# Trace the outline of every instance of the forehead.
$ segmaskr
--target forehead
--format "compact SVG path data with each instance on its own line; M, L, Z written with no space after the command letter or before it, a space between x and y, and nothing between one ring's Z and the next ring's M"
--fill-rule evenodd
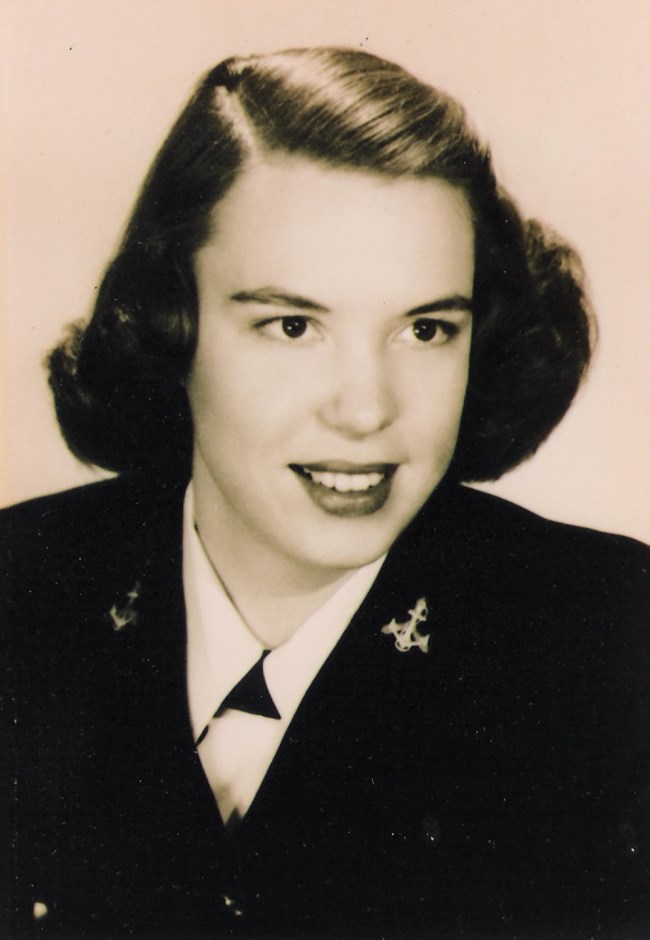
M408 292L472 293L474 235L469 206L462 193L439 179L407 177L393 178L357 170L335 169L304 159L285 158L260 162L246 169L214 209L212 235L196 256L199 282L207 276L234 288L280 285L322 301L337 303L341 292L369 292L390 302L395 291L400 293L399 303L409 303Z

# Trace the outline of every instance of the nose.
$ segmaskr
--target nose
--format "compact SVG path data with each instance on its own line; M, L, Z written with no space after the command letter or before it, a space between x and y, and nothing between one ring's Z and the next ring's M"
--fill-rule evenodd
M347 437L360 438L375 434L391 424L397 416L397 399L388 364L379 353L338 353L332 368L332 378L328 393L320 409L321 420L330 428Z

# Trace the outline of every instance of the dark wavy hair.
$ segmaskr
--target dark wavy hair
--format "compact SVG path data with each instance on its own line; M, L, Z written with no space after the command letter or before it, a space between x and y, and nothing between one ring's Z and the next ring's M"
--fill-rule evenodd
M191 467L192 425L185 385L197 342L198 314L193 259L210 234L211 212L252 157L272 152L301 156L332 166L385 174L443 179L464 193L472 210L476 241L473 333L468 390L451 475L464 482L494 479L533 453L567 411L589 362L594 324L583 288L583 271L575 251L536 221L524 221L509 196L496 183L488 150L468 127L462 107L444 93L421 82L395 64L358 50L316 48L226 60L206 74L166 139L146 179L118 251L104 275L90 321L70 326L64 341L49 354L50 381L60 426L70 448L82 460L119 472L133 471L188 476Z

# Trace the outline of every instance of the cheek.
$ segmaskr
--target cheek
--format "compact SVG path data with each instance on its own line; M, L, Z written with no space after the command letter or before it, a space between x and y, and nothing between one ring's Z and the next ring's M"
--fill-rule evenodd
M235 412L244 407L247 387L247 371L228 350L225 338L208 330L201 336L188 382L188 393L195 420L211 415L215 418Z
M205 357L197 356L187 387L196 438L203 450L222 460L233 454L243 461L251 451L256 452L279 436L280 430L288 420L289 406L285 409L268 382L253 368L223 357L218 362L214 356Z
M461 417L468 382L468 368L467 357L462 356L439 360L420 369L412 370L402 377L399 396L402 414L414 435L419 430L418 437L425 437L429 440L455 434Z
M197 441L204 446L208 445L213 448L217 440L223 440L228 424L233 431L239 424L236 420L236 401L232 400L229 390L230 384L225 365L214 361L213 357L205 357L198 351L187 384L188 397Z

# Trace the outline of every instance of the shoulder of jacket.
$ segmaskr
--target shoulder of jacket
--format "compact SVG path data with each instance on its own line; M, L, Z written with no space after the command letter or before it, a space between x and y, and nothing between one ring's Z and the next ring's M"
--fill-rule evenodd
M72 525L82 530L86 527L93 528L102 517L112 518L126 514L146 513L166 502L177 501L182 498L183 489L182 485L153 484L137 476L117 476L112 478L27 500L0 510L0 532L36 537L45 531L67 525Z
M72 515L79 511L82 515L86 508L110 501L125 489L125 479L118 477L114 477L97 482L79 486L62 491L31 498L0 509L0 525L4 528L19 524L34 524L53 516Z
M650 606L650 549L642 543L627 537L549 520L529 510L501 498L464 486L447 486L434 496L401 538L396 552L403 577L413 569L415 579L451 582L458 597L493 598L496 604L515 598L523 605L562 597L570 609L578 604L591 607L601 601L609 606L621 600L628 605L632 599L639 609L647 611Z
M91 573L98 576L104 566L114 569L129 566L129 558L140 557L156 532L180 531L184 486L158 485L139 478L125 476L110 479L24 502L0 511L0 578L8 579L10 586L22 581L32 583L35 587L38 582L57 584L63 579L74 581L84 579Z
M631 537L548 519L531 510L500 497L466 486L461 486L453 493L462 517L469 526L489 542L498 542L524 553L529 550L550 549L561 550L566 561L566 553L573 551L610 561L618 557L630 561L636 559L642 564L650 564L650 547Z

